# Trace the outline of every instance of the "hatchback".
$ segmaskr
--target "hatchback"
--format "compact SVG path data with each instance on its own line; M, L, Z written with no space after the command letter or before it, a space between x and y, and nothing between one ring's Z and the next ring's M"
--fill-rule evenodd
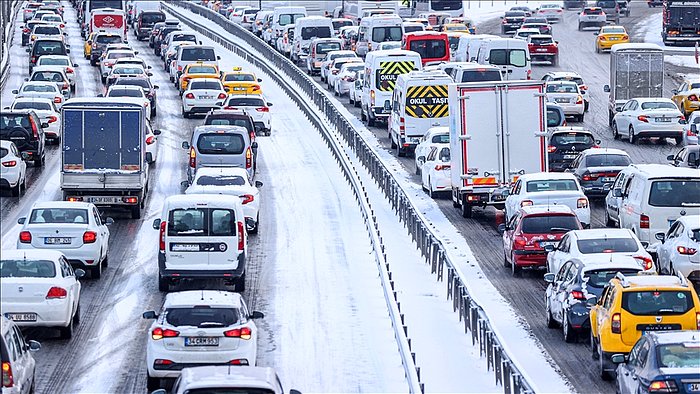
M548 127L549 137L549 144L547 148L550 171L563 171L570 167L571 162L577 157L579 153L587 149L595 147L600 144L600 140L596 140L592 132L581 127Z
M585 195L593 195L601 197L607 195L620 171L632 163L629 154L622 150L610 148L591 148L580 153L576 159L572 162L568 171L574 174L584 191Z

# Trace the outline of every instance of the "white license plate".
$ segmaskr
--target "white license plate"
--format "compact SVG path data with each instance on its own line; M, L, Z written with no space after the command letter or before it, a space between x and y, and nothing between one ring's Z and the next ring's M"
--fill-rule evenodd
M660 122L664 123L671 122L671 118L661 117L656 117L655 120L656 122Z
M37 317L36 313L7 313L6 316L9 319L15 321L36 321Z
M172 251L177 252L199 252L200 248L199 244L175 244L173 245L172 246Z
M86 202L95 203L116 203L118 198L114 197L86 197L85 200Z
M541 247L550 246L554 246L558 244L558 242L556 241L550 242L552 241L542 241L538 243Z
M686 387L686 391L694 393L695 392L700 392L700 383L688 383Z
M236 91L243 91L247 89L244 87L234 87L233 90Z
M537 47L536 52L547 52L547 49L545 48L538 48Z
M595 16L588 16L588 20L595 20L598 18Z
M564 155L563 158L566 159L574 159L578 156L576 155Z
M185 337L185 346L219 346L219 337Z
M567 98L558 98L554 100L558 103L569 103L569 99Z
M45 237L45 244L70 244L72 239L69 237Z
M203 96L198 96L199 99L212 99L213 97L214 96L205 95Z
M615 37L610 37L609 39L612 41L619 40L619 38Z
M616 177L605 177L601 178L602 182L614 182L615 178Z

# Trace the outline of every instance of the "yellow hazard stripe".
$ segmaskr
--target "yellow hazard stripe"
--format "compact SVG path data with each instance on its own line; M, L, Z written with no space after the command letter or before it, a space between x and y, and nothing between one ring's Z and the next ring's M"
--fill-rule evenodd
M475 185L491 184L495 184L496 182L496 178L494 177L481 177L479 178L472 178L472 183Z

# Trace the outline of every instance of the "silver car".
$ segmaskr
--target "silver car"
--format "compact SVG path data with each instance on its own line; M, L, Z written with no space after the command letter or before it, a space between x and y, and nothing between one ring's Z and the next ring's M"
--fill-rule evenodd
M184 141L182 147L189 150L188 175L188 182L192 183L197 170L202 167L236 167L245 168L251 181L255 173L255 155L258 145L254 140L252 143L247 129L240 126L218 125L205 125L196 127L192 135L190 142Z

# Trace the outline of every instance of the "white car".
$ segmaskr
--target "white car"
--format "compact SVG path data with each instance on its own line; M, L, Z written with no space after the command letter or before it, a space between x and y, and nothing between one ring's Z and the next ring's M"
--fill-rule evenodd
M564 205L571 209L585 228L591 225L589 201L574 175L569 173L532 173L521 175L511 188L505 203L505 221L508 222L518 212L521 207L532 205Z
M16 95L14 99L21 98L46 98L52 100L58 109L60 109L65 100L63 93L59 87L55 83L49 82L38 82L27 82L23 83L20 89L12 90L12 93Z
M378 45L377 50L401 49L401 42L397 41L389 41L387 42L383 42Z
M541 4L534 16L541 17L545 17L548 22L561 22L563 19L563 14L564 14L562 6L559 4L553 3L548 4Z
M697 145L700 143L700 139L698 136L698 131L700 123L700 111L693 111L687 121L687 123L683 125L683 145ZM690 126L695 124L695 127Z
M435 198L439 192L451 191L451 172L450 149L448 144L435 144L427 155L421 170L422 187L430 194L431 198Z
M212 366L207 366L187 368L183 369L173 388L172 394L182 394L198 392L221 392L246 393L285 394L281 381L274 369L267 367L240 366L233 368L229 366ZM291 389L288 394L302 394L297 390ZM166 394L166 390L157 390L153 394Z
M110 233L108 227L114 221L109 217L103 222L94 204L85 202L69 201L49 201L35 203L32 207L29 216L19 218L18 223L22 226L17 243L17 249L43 249L60 251L64 254L71 264L89 269L93 279L101 278L102 267L107 265Z
M45 14L47 15L42 15L40 20L44 22L60 23L64 23L63 19L60 15L56 14Z
M588 111L590 98L590 94L587 93L588 88L584 81L582 76L575 72L568 72L557 71L553 72L549 72L542 77L542 80L547 82L554 81L570 81L578 83L580 93L583 97L585 105L585 111Z
M663 98L635 98L626 102L620 111L616 113L613 119L613 135L616 139L624 137L634 144L641 138L657 137L664 138L673 138L677 144L681 144L683 140L683 125L681 121L684 117L676 105L671 99Z
M252 117L256 133L261 132L268 136L272 133L270 107L274 104L267 102L262 95L229 95L224 103L223 108L229 110L242 109Z
M188 118L195 113L206 113L213 109L221 109L222 103L227 97L226 91L219 79L209 78L194 78L188 82L187 89L183 92L182 99L182 114L184 118Z
M292 38L295 27L295 24L288 24L282 27L283 32L281 36L277 37L276 48L279 52L283 54L284 56L289 57L291 52L291 48L293 40Z
M150 121L147 126L146 133L145 138L146 136L146 161L150 164L155 164L157 159L158 145L158 137L161 133L161 131L157 129L153 129Z
M61 115L53 100L46 98L16 98L13 102L10 108L12 110L25 110L30 109L34 111L40 119L43 125L48 125L48 127L43 127L46 138L51 140L53 143L58 144L61 136Z
M244 10L251 9L253 8L249 6L234 6L231 11L231 12L228 17L230 21L237 24L241 24L243 19L244 11Z
M326 82L330 67L332 62L337 58L357 58L358 56L354 51L350 50L340 50L336 51L332 51L328 53L321 64L320 79L322 82Z
M70 82L62 66L35 66L29 78L24 81L39 82L47 82L54 83L60 90L64 98L67 99L70 97Z
M137 53L130 50L116 49L107 51L104 56L100 59L100 63L99 63L101 79L104 84L106 79L110 72L117 59L122 58L129 58L134 57Z
M135 57L131 57L119 58L114 62L113 67L121 65L140 65L142 68L147 69L151 69L151 66L147 65L144 59L140 57L136 56Z
M262 181L255 181L254 185L250 183L248 173L245 168L231 167L202 167L197 171L192 183L186 190L184 194L220 194L238 197L241 199L243 211L247 228L249 233L257 233L259 228L259 219L260 199L259 188L263 186Z
M26 341L22 333L15 323L3 316L0 316L0 352L3 356L2 359L3 377L8 375L12 377L9 381L3 381L2 394L13 394L26 392L31 393L35 387L36 363L31 353L40 349L40 343L33 340ZM15 350L19 347L19 351Z
M359 71L364 71L364 63L354 63L350 62L342 65L338 74L334 81L333 89L336 96L341 96L347 93L354 88L355 75Z
M357 57L358 58L337 58L331 62L328 72L326 76L327 86L330 89L334 87L336 80L340 78L340 73L342 65L353 63L359 66L364 66L364 62L361 58Z
M118 78L123 77L149 77L153 74L145 69L145 68L138 64L124 64L116 65L116 64L112 66L105 79L105 86L110 87Z
M144 312L143 317L147 319L155 319L148 331L146 352L147 366L147 387L149 391L160 388L162 378L178 378L181 368L217 364L242 365L255 366L257 356L257 328L253 320L265 317L261 312L249 312L244 300L239 293L214 290L193 290L167 294L160 314L150 311Z
M573 116L577 122L584 122L585 105L584 100L577 83L572 81L552 81L550 82L546 82L546 97L547 101L553 102L560 106L566 116Z
M642 269L648 271L655 270L652 257L646 250L634 233L628 229L587 229L585 230L573 230L566 233L557 246L548 247L549 251L547 255L547 266L548 272L557 273L562 265L567 261L574 259L585 260L589 258L599 261L605 256L612 255L621 255L633 257Z
M62 66L65 73L68 78L70 86L71 91L74 92L76 91L76 69L80 66L77 64L73 64L69 56L65 55L44 55L39 57L36 64L38 66Z
M539 29L535 28L520 28L514 33L513 38L520 39L526 41L527 41L528 37L532 35L540 35L541 33Z
M80 269L74 270L61 252L48 250L3 250L0 259L0 290L3 295L1 299L1 307L4 315L22 327L43 327L58 328L62 339L71 339L74 325L79 323L80 315L80 297L81 285L78 280L86 273Z
M656 245L656 249L659 269L662 274L670 274L674 275L680 273L694 283L700 282L700 215L687 215L681 217L674 222L666 233L661 232L655 233L655 238L662 242Z
M26 191L26 170L27 166L25 161L26 153L24 155L20 153L12 141L0 140L0 187L10 189L12 196L17 197L24 191Z
M143 108L147 109L150 115L150 101L143 90L140 86L128 85L117 85L115 86L110 86L104 97L127 97L142 101Z
M364 75L365 75L364 71L360 71L355 73L355 80L352 87L348 93L349 99L349 103L356 107L360 107L361 103L361 99L364 80Z
M434 146L449 146L449 127L438 126L429 128L418 144L415 149L414 157L415 173L419 175L429 153Z

